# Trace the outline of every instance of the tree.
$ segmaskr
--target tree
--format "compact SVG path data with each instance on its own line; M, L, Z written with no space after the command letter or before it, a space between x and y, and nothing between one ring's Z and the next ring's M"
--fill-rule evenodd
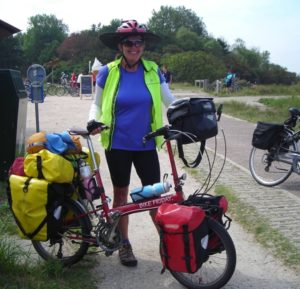
M222 58L225 54L224 48L221 44L221 42L217 40L212 37L207 37L203 42L203 49L204 51L212 54L220 58Z
M29 28L24 35L24 51L28 64L37 63L43 64L43 63L47 62L56 55L56 50L60 44L64 39L67 35L68 30L68 26L64 24L61 20L59 20L53 15L39 15L33 16L29 18Z
M99 41L97 35L88 31L82 31L79 33L73 33L63 41L60 45L57 50L58 55L61 60L67 61L80 62L84 59L93 56L95 50L95 46L99 45Z
M159 11L157 12L153 9L152 15L147 24L148 28L153 32L161 36L162 41L160 45L156 49L157 51L161 51L161 49L167 45L175 45L179 47L181 46L176 43L176 34L178 30L182 27L186 28L188 31L196 33L196 35L202 37L207 35L206 29L204 24L201 19L192 11L181 6L175 8L168 6L161 6Z
M163 56L161 60L162 63L167 64L169 69L173 72L174 81L194 83L194 79L209 79L209 81L213 81L217 79L222 78L225 73L226 68L223 61L211 54L201 51L194 52L190 51L171 55Z
M185 27L191 31L196 33L199 36L206 36L207 34L206 30L205 25L199 17L191 10L187 9L183 6L180 6L175 8L168 6L161 6L159 11L157 12L153 9L152 16L148 22L149 29L158 34L169 36L174 36L180 27Z
M17 34L16 36L10 36L0 40L0 66L3 70L3 68L12 69L16 69L21 70L24 58L22 48L22 38L21 34Z
M176 44L180 47L185 51L194 51L201 50L203 44L200 37L194 32L183 26L179 28L176 34Z

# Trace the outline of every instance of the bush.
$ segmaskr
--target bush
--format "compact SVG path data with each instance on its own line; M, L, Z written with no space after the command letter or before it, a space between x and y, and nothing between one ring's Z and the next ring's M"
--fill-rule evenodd
M173 74L173 80L177 82L187 82L193 84L195 79L208 79L210 83L217 79L221 78L225 75L226 69L225 64L218 58L211 54L200 51L195 52L187 52L179 53L172 55L166 55L162 57L161 62L168 65L169 69Z

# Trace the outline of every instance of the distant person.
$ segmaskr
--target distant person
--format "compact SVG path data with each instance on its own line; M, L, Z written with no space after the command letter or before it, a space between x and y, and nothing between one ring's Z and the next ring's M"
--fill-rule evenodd
M99 71L102 66L102 64L95 56L95 59L91 69L93 82L93 88L95 88L96 81L96 77Z
M169 87L171 86L172 82L172 73L169 71L167 66L165 65L163 65L162 69L162 73L165 79L165 80Z
M77 78L76 73L74 72L72 72L70 82L71 87L75 87L76 86Z
M68 81L68 73L67 75L64 71L63 73L62 71L60 79L61 85L65 85L63 86L67 85Z
M235 75L232 71L228 71L226 77L224 79L224 83L226 90L228 93L232 92L234 83Z
M77 80L77 86L80 90L81 80L82 75L83 77L83 72L82 72L78 75Z

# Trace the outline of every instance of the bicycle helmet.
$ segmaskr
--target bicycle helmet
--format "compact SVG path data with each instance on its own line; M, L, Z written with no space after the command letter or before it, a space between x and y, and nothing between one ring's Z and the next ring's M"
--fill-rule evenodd
M152 44L154 44L160 41L160 37L147 30L147 28L144 24L140 24L135 20L124 20L114 33L104 33L100 35L100 39L103 43L103 44L112 49L118 50L118 44L124 39L129 36L134 35L141 35L146 42Z

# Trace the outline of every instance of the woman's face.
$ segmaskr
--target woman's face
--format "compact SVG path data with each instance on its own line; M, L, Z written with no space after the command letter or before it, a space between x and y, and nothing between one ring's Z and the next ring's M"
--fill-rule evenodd
M145 44L141 36L137 35L133 36L130 36L125 39L119 44L119 48L123 53L127 60L129 64L133 64L137 62L141 57L144 51L145 45Z

